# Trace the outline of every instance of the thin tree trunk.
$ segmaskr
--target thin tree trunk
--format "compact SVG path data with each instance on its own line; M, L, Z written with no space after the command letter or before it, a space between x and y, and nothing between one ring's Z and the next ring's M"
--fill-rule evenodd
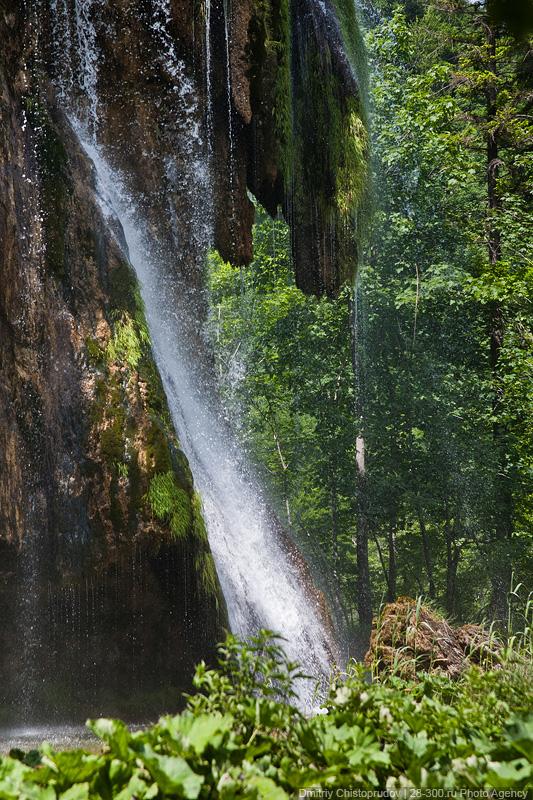
M387 598L389 602L394 602L397 595L397 591L396 587L397 583L396 543L395 539L396 529L396 516L394 513L391 517L388 533L388 576L387 580L388 590Z
M332 470L332 476L333 476L330 488L330 505L331 515L332 537L332 553L334 572L336 578L338 577L339 563L338 538L339 527L338 522L338 501L336 483L334 476L334 470Z
M447 515L445 522L444 530L446 545L446 610L450 615L454 615L456 610L456 585L457 573L461 550L456 543L456 520L452 527L449 519Z
M364 385L362 373L362 362L360 350L360 324L357 297L357 288L349 298L349 304L352 353L352 358L355 386L355 413L358 425L358 433L356 441L356 476L355 483L356 529L355 544L358 576L357 585L357 605L359 621L362 627L369 629L372 622L372 594L371 590L368 545L369 532L366 465L365 464L365 445L363 431L364 405Z
M428 580L428 593L430 598L434 599L436 595L433 572L433 567L431 559L429 544L425 522L420 504L418 507L418 518L419 522L425 568Z
M512 535L513 500L506 462L506 428L499 420L503 398L503 388L499 372L505 325L503 310L499 302L495 301L489 308L490 344L490 363L494 387L493 400L493 438L497 463L495 483L495 519L496 551L493 555L491 611L492 618L502 624L507 620L508 600L512 570L507 544ZM487 113L487 192L489 213L488 228L488 246L489 262L495 270L501 258L501 232L497 213L501 210L501 201L498 191L498 177L500 166L499 139L496 123L497 109L497 87L495 81L488 84L486 91ZM497 34L493 27L487 26L487 41L489 49L489 69L495 76L497 71Z
M378 536L374 530L372 533L374 541L376 545L381 566L384 578L387 585L387 599L389 600L390 595L392 594L391 589L389 582L389 570L385 560Z

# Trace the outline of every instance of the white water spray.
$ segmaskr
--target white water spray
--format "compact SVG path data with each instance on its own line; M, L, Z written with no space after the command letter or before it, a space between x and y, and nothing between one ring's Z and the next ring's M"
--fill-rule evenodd
M96 168L98 200L111 230L123 229L118 241L136 273L141 289L154 353L180 443L189 460L196 485L202 499L209 539L227 606L232 631L245 638L265 627L283 635L288 656L302 664L306 673L324 682L338 656L314 587L306 585L306 575L296 551L285 542L263 496L259 484L245 462L240 447L225 420L209 368L205 368L194 303L188 283L173 262L180 260L180 224L172 225L172 208L168 208L175 239L170 254L142 213L142 203L130 193L126 177L113 168L95 137L106 121L98 100L96 35L90 13L96 0L76 0L76 31L82 52L80 62L83 73L79 81L87 96L90 110L87 121L70 117L81 144ZM152 17L151 30L159 42L159 63L174 83L177 106L189 105L176 116L178 142L185 137L189 141L191 179L200 191L190 192L189 224L198 262L205 256L209 235L209 222L201 218L210 214L209 179L209 161L201 144L195 92L175 51L170 31L170 5L164 0ZM228 10L225 3L225 24L229 115L230 162L233 158ZM178 185L188 178L170 156L166 161L167 178L175 174ZM311 686L301 689L302 706L310 702ZM66 98L66 111L74 106Z
M212 147L212 139L213 123L211 75L211 0L205 0L205 57L206 79L206 118L207 140L207 152L211 155Z
M94 141L96 141L98 118L98 54L96 46L96 34L92 18L92 14L97 0L75 0L74 8L75 12L76 33L78 45L78 52L80 60L80 86L88 101L88 128Z
M100 206L107 217L119 221L122 227L128 256L139 280L155 356L180 442L189 460L197 488L202 498L210 543L228 609L232 632L245 637L265 627L280 633L286 639L285 648L290 657L302 663L307 673L321 680L326 677L331 667L334 646L326 634L320 610L311 592L303 585L301 572L276 534L260 489L243 462L238 446L225 424L211 392L196 374L187 340L191 322L187 317L189 312L180 298L186 296L185 288L159 257L157 243L151 240L133 200L128 195L120 176L110 168L101 152L77 125L80 141L96 168Z

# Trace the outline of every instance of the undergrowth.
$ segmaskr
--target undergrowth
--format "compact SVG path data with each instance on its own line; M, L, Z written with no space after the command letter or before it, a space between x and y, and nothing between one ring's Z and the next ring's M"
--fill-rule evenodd
M302 795L302 790L325 790L387 789L392 797L406 797L409 788L426 791L416 796L431 796L431 789L449 789L448 797L467 789L518 790L524 798L532 782L533 738L530 654L522 653L490 672L471 666L459 680L428 674L413 683L391 674L371 683L362 666L355 664L333 680L323 705L309 717L294 706L298 684L303 677L297 665L286 660L280 641L265 631L245 645L231 635L220 648L218 669L199 664L194 680L196 693L188 697L186 710L180 715L163 717L148 730L132 732L121 721L101 719L87 723L103 745L99 755L77 751L58 753L45 744L39 753L14 753L0 760L0 799L5 800L67 800L157 798L253 798L275 800ZM526 659L530 669L515 668Z

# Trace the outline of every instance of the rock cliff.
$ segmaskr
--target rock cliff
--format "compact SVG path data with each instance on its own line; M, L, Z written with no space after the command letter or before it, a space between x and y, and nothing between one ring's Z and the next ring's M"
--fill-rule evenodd
M189 467L176 439L151 348L141 300L120 230L104 217L93 169L72 128L70 113L82 118L137 197L171 267L186 279L200 323L203 315L203 261L207 245L215 245L226 259L245 266L251 259L252 192L273 215L281 210L291 225L296 281L304 291L334 294L354 273L367 161L357 23L346 0L235 0L231 3L193 0L0 0L0 619L1 715L32 718L103 712L142 715L165 706L188 684L194 662L209 657L226 624L226 613Z

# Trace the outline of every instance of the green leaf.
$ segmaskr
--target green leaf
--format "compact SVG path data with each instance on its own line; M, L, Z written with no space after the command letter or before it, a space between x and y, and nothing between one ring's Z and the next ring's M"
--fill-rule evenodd
M127 727L122 721L104 718L94 720L88 720L87 727L100 739L105 742L113 753L120 758L127 760L131 755L129 748L129 744L131 740L131 735Z
M286 792L274 782L271 778L264 776L251 776L248 780L249 787L256 789L260 800L288 800L288 796Z
M89 796L89 783L80 783L73 786L69 789L64 792L60 795L60 800L88 800Z
M496 788L511 788L521 786L525 780L531 777L532 773L532 766L524 759L520 759L509 762L490 762L486 780L489 786Z
M231 730L234 720L232 716L216 714L203 714L197 717L185 714L180 716L168 717L161 720L160 725L170 733L173 738L182 743L185 749L191 748L199 755L203 754L209 743L217 747L221 744L223 734Z
M150 773L157 782L160 788L164 793L193 800L197 799L204 781L204 777L195 773L184 759L178 756L167 756L156 753L149 745L145 745L142 758Z

